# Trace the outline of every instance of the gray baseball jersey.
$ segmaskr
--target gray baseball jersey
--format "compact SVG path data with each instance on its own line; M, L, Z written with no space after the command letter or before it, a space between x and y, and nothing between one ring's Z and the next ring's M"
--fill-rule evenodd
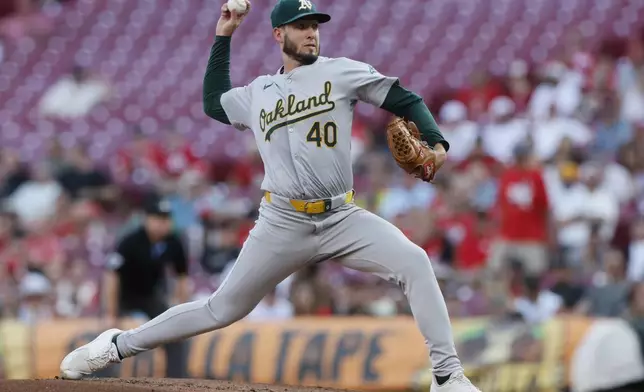
M261 189L286 197L300 199L311 199L333 197L349 191L353 188L353 178L351 156L351 133L354 108L358 100L380 107L397 78L384 76L367 64L346 58L333 58L319 57L317 62L308 66L299 66L289 73L259 76L247 86L234 88L221 96L221 103L232 125L241 130L252 129L265 167L265 177Z

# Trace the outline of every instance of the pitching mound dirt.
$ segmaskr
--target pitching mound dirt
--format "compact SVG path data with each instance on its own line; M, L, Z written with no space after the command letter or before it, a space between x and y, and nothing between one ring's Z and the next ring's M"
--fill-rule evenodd
M78 381L68 381L56 379L34 380L22 380L0 381L0 391L5 392L141 392L145 391L164 392L178 392L238 391L259 392L341 392L341 390L322 388L283 386L256 384L248 384L209 380L197 380L153 379L137 378L135 379L98 379Z

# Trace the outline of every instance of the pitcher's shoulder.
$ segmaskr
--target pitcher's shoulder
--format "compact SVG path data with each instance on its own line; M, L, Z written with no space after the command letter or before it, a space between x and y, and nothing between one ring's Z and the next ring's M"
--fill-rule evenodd
M356 60L346 57L339 57L335 58L325 58L321 61L321 65L345 70L356 69L368 68L369 64Z
M261 75L252 80L248 85L250 87L260 86L270 82L273 81L273 76L275 75L264 74L266 75Z
M347 57L324 57L320 56L318 60L319 64L330 65L347 65L359 63L361 62L354 60Z

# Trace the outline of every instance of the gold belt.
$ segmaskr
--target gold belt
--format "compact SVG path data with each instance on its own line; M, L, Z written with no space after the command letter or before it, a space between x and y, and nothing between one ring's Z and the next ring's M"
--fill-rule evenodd
M333 207L332 203L335 198L328 198L319 200L311 201L292 199L287 199L297 212L303 212L309 214L319 214L324 213L330 211ZM351 191L346 193L343 204L347 204L353 201L355 193L355 191ZM267 202L271 202L272 197L271 192L265 191L264 195Z

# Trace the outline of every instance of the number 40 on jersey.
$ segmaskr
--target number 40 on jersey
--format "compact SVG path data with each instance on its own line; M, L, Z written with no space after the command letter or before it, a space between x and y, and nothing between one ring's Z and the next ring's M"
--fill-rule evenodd
M323 143L326 147L333 148L337 143L337 125L333 122L328 122L322 125L318 122L315 122L307 135L307 142L316 143L317 147L322 147Z

